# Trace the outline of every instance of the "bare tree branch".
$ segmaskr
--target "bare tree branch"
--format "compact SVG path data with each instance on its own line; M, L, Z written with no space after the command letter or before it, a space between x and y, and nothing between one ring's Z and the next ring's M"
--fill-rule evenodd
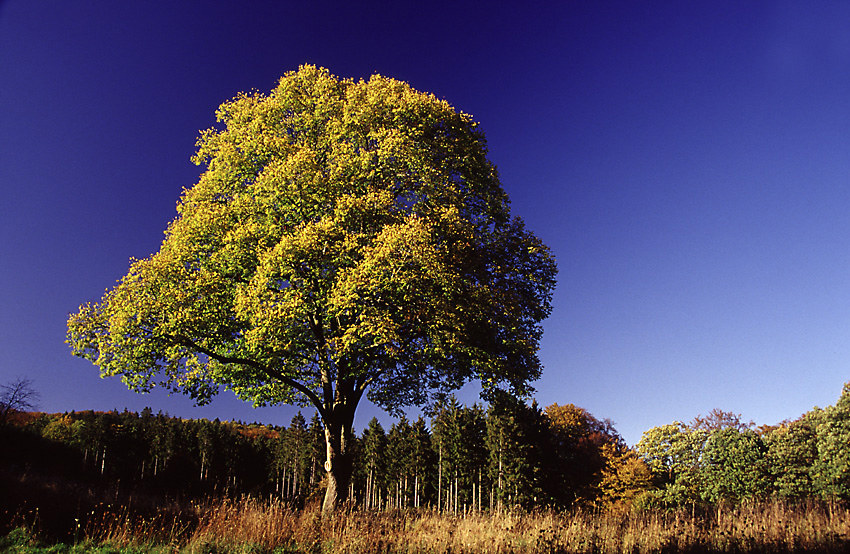
M28 411L35 407L40 396L34 387L31 379L23 377L19 377L8 384L0 385L0 425L5 424L10 413L15 412Z

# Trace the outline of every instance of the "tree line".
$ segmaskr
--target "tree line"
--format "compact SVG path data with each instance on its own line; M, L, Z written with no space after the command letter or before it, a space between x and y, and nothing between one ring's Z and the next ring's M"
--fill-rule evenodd
M539 407L505 395L495 396L489 405L464 406L451 396L437 403L428 415L412 421L403 416L386 429L374 417L359 436L353 437L354 468L348 492L349 501L365 509L431 508L456 513L478 510L562 508L596 505L628 507L672 506L734 502L776 496L791 499L814 497L850 499L850 383L834 406L812 410L795 420L757 428L734 414L717 410L688 424L676 422L647 430L634 448L628 447L609 420L601 420L573 404ZM145 409L142 413L85 411L60 414L15 413L9 422L19 431L63 447L62 471L125 486L142 487L188 496L206 494L275 496L299 505L324 493L325 432L317 414L308 421L299 411L287 427L202 420L184 420ZM22 458L7 463L27 464Z
M463 406L452 396L436 404L428 420L421 416L412 422L403 416L386 429L374 417L360 435L353 437L354 467L348 493L351 501L367 509L436 508L453 512L538 505L565 506L592 498L595 477L605 464L600 450L606 445L623 452L626 446L609 421L599 421L585 410L572 405L554 405L542 410L503 394L487 406ZM64 474L189 496L214 493L227 495L256 494L277 496L298 504L321 495L324 484L325 438L321 420L315 413L308 422L299 411L287 427L177 418L146 409L140 413L87 411L52 414L18 412L9 420L21 444L20 432L63 448L49 455ZM7 450L6 464L24 466L44 451L32 447Z
M741 501L775 496L787 499L797 499L811 497L850 499L850 382L845 386L837 403L824 409L816 408L795 419L775 425L756 428L751 422L742 422L738 415L716 411L687 425L678 422L653 428L645 432L636 447L636 454L652 471L654 484L641 498L643 502L676 505L697 502Z

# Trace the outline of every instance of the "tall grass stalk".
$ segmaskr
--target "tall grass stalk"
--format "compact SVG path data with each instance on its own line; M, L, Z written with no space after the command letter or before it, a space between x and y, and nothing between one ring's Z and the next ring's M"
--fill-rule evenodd
M89 544L106 544L134 548L144 546L161 551L182 552L223 552L398 553L576 553L744 552L818 552L846 550L850 545L850 513L845 505L811 501L794 505L778 501L714 508L710 510L645 511L577 510L565 513L547 512L471 513L457 516L422 510L386 512L346 510L324 519L317 505L298 511L279 501L247 498L201 502L151 518L137 517L124 508L92 514L81 539Z

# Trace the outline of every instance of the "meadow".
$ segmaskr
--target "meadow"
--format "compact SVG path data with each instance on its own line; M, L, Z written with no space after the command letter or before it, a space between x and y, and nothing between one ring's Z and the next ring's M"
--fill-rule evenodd
M32 512L15 515L16 527L0 541L0 549L9 552L97 552L270 553L279 552L328 554L357 553L593 553L798 552L805 553L850 551L850 510L842 503L809 501L795 504L777 501L705 508L629 511L605 510L468 512L464 514L441 513L431 510L370 511L359 509L343 510L324 519L317 504L294 510L282 501L244 497L240 499L210 499L184 505L172 504L153 514L137 513L125 506L98 505L69 529L74 536L63 542L51 542L40 537L38 514Z

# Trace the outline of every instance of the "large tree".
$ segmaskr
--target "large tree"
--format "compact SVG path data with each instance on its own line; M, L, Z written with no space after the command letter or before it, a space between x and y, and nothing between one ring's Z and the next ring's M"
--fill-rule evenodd
M377 75L361 81L341 79L320 68L307 65L285 75L271 94L240 94L217 110L218 126L202 133L194 161L206 167L197 184L185 190L158 253L132 263L127 275L97 303L83 305L69 320L68 339L74 353L95 362L103 375L120 375L131 390L146 391L157 383L189 394L203 404L223 388L256 405L313 404L324 421L327 447L325 509L333 509L347 494L352 464L348 450L354 413L362 396L393 412L406 405L428 403L433 392L454 390L472 378L480 379L484 393L500 388L523 394L542 371L536 353L555 282L556 266L546 246L509 213L509 201L488 158L484 138L473 119L430 94L418 92L405 83Z

